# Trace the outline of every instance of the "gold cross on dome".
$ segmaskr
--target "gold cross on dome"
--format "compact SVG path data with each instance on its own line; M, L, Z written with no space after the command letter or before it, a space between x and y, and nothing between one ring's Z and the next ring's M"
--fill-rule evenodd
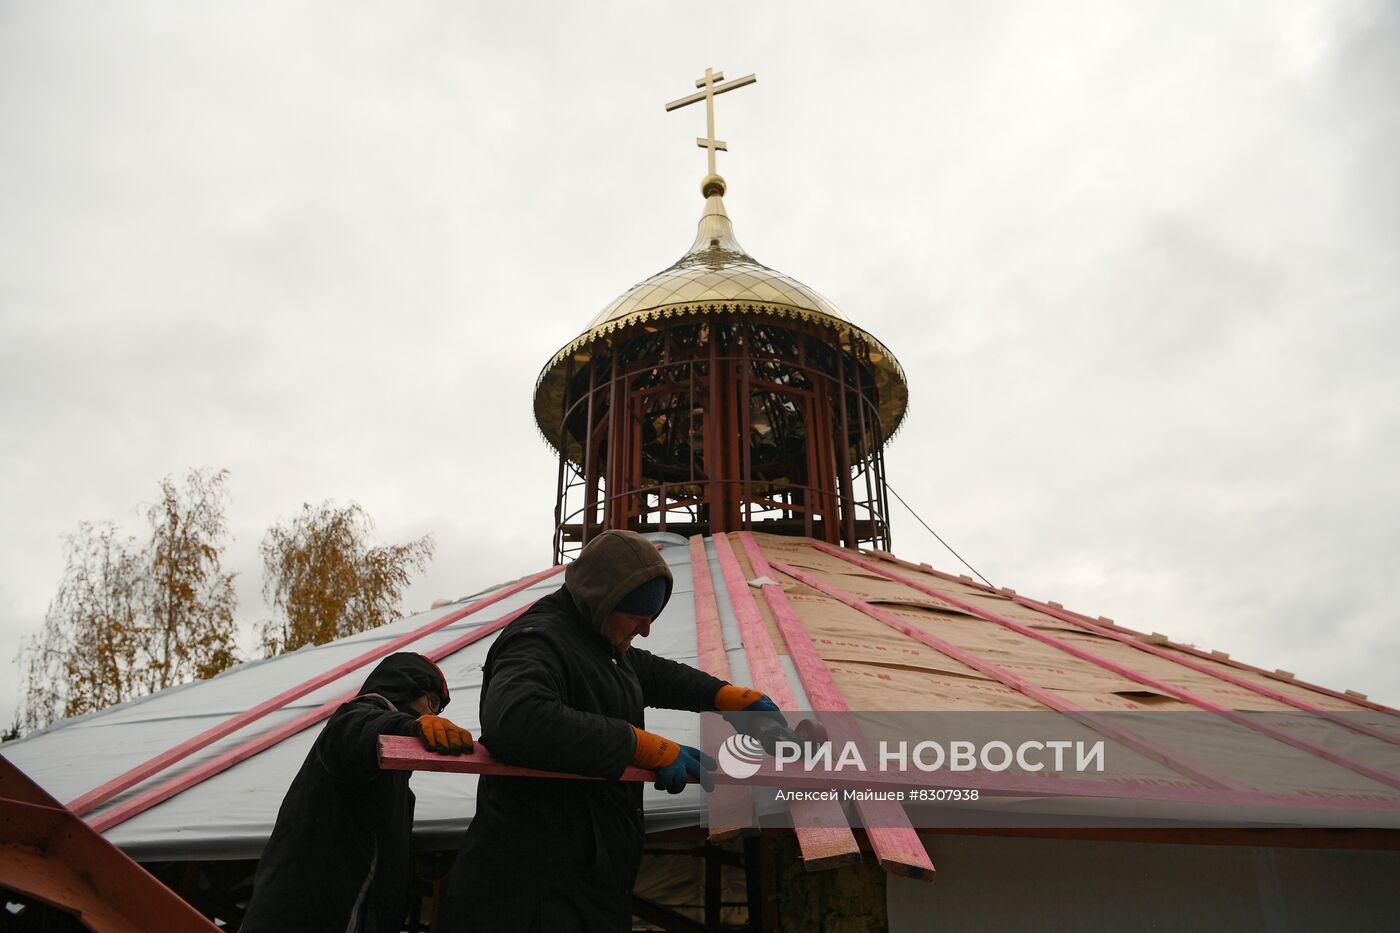
M714 99L716 95L755 83L756 73L723 84L723 72L716 72L711 68L707 68L704 77L695 81L695 87L704 89L698 93L673 101L665 105L665 110L669 112L702 100L706 102L707 122L707 136L696 140L698 147L707 149L708 156L709 175L716 175L716 150L727 151L727 144L715 137Z

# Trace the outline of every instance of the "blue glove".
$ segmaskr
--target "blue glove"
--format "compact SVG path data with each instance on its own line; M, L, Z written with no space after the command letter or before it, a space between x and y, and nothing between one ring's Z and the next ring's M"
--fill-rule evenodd
M781 712L776 704L766 695L762 695L743 709L743 712Z
M787 729L787 721L775 703L767 695L759 695L756 699L736 710L721 714L736 732L749 735L755 738L760 738L762 733L775 728Z
M714 759L699 750L689 746L681 745L676 759L669 764L657 768L655 788L673 794L680 794L687 785L689 777L695 777L703 788L708 792L714 790L714 782L708 772L718 766Z

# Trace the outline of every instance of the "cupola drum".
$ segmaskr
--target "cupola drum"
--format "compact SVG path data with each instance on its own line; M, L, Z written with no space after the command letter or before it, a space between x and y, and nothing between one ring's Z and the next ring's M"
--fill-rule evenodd
M724 205L725 182L714 174L702 181L705 207L693 245L676 263L623 293L547 363L537 383L534 408L539 427L559 457L553 548L555 560L565 560L605 528L706 535L741 530L806 536L839 545L890 548L890 533L882 451L908 406L906 379L895 358L879 341L847 320L829 301L801 283L755 261L738 243Z

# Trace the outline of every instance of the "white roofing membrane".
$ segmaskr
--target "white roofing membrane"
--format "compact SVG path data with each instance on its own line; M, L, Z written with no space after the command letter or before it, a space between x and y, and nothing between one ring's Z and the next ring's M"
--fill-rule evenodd
M207 681L178 686L103 711L63 721L31 736L3 745L3 754L61 802L73 799L224 720L360 654L505 587L499 587L358 635L266 660L243 663ZM284 794L322 726L318 724L110 829L105 837L135 858L146 860L257 858L270 833ZM420 848L453 848L475 812L476 776L419 771L410 784L416 796L415 841ZM652 535L675 577L674 596L642 645L652 652L691 665L698 663L690 556L685 539L671 534ZM322 687L196 753L88 814L88 818L239 746L344 693L357 690L377 660ZM481 669L492 640L490 636L440 661L452 695L447 717L478 735ZM426 652L554 591L562 582L561 573L417 641L409 650ZM705 818L703 791L693 786L675 797L646 786L645 808L648 832L700 824ZM696 713L649 709L646 728L687 744L700 745L700 717ZM750 682L741 642L725 587L715 588L733 681ZM714 578L721 577L711 542L706 543ZM801 703L807 702L795 677L789 675Z

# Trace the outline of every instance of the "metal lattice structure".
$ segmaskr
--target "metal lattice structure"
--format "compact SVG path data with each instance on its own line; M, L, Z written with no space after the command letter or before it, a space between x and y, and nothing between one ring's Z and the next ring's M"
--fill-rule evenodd
M558 559L606 528L700 534L753 529L804 536L854 546L861 542L888 549L889 531L882 451L884 436L875 381L865 347L842 349L833 327L738 313L682 317L663 327L642 323L599 339L586 362L566 361L566 391L559 413L561 450L554 545Z
M724 182L712 175L702 183L707 205L695 241L683 258L613 301L580 337L556 354L541 375L534 400L538 426L559 454L553 556L563 560L607 527L706 535L741 530L808 536L834 544L890 548L890 530L882 448L904 415L908 397L904 376L891 352L809 287L753 260L737 242L723 204Z

